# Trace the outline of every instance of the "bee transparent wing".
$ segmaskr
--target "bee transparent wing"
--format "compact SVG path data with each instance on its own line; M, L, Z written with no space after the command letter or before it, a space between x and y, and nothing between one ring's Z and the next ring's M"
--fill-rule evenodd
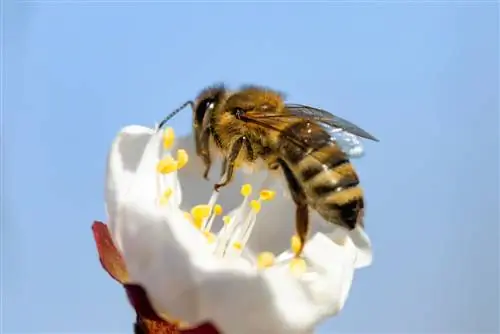
M329 141L335 142L342 150L343 152L351 158L357 158L363 156L364 150L361 141L359 137L341 128L329 126L310 117L304 117L298 114L284 113L277 113L266 108L264 112L259 110L247 112L241 119L261 126L270 130L280 132L290 142L308 152L312 148L319 148L325 145L324 137L315 138L306 133L297 133L283 126L283 124L296 122L298 120L308 120L324 129L329 135Z
M364 150L363 146L359 137L351 133L341 129L335 129L329 131L332 137L335 142L342 150L345 153L352 158L358 158L364 156Z
M324 110L303 105L299 104L287 104L286 107L289 113L295 116L316 121L316 122L321 124L325 127L330 128L329 131L333 131L339 129L356 136L375 141L379 141L378 139L363 129L356 125L340 117L334 115Z

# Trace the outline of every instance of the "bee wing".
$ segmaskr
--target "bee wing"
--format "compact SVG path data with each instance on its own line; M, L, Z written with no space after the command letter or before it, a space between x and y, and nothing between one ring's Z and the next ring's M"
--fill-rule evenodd
M334 115L324 110L300 104L287 104L286 108L289 114L303 118L313 120L326 127L328 131L342 130L347 133L360 137L378 142L379 140L375 137L360 127L340 117Z
M330 140L336 143L349 157L356 158L362 156L364 151L361 141L358 136L340 128L326 125L310 117L308 118L301 115L289 113L285 114L281 113L277 113L273 110L265 109L263 111L257 110L247 112L242 118L246 121L259 125L270 130L279 132L284 135L287 140L306 151L308 151L312 148L318 148L323 146L325 142L314 142L313 138L299 134L293 132L283 128L283 123L292 123L298 119L302 120L307 119L316 124L324 128L330 135Z
M345 153L351 157L356 158L363 156L364 152L363 145L359 137L351 133L341 129L338 129L330 131L332 138L341 148Z

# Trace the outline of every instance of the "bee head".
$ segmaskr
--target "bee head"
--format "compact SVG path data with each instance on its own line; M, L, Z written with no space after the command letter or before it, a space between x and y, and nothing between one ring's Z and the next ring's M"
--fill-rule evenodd
M227 90L223 84L219 84L207 88L202 91L198 96L195 101L193 109L193 123L194 127L201 130L203 127L203 122L205 115L209 114L214 111L217 105L222 102L227 94Z

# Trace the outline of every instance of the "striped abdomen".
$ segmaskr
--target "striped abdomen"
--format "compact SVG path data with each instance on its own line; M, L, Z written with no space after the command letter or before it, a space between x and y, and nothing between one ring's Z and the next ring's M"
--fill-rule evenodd
M307 142L309 150L292 143L285 138L281 142L281 154L301 186L308 200L308 204L320 214L327 221L341 225L352 230L358 221L358 215L364 207L363 192L359 184L359 179L346 154L331 140L331 136L326 131L316 124L304 121L293 124L288 128L283 136L296 136L302 142ZM358 222L362 225L362 218Z

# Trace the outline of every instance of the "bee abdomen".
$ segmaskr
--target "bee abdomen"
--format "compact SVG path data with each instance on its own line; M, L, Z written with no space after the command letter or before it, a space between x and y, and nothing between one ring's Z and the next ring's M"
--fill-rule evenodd
M322 172L336 168L349 163L349 161L347 158L340 156L334 156L323 164L315 161L311 163L304 162L304 166L301 170L301 175L302 181L306 182L311 180ZM311 160L314 158L310 158Z
M354 198L349 201L342 204L333 203L329 203L329 208L337 213L338 220L337 222L346 227L353 230L356 226L356 224L360 224L361 227L363 227L363 220L359 218L359 214L360 215L364 207L364 202L362 197L358 198Z
M331 193L343 191L350 188L358 186L359 182L357 178L346 177L336 182L332 181L327 183L322 183L312 186L312 190L316 196L327 196Z

